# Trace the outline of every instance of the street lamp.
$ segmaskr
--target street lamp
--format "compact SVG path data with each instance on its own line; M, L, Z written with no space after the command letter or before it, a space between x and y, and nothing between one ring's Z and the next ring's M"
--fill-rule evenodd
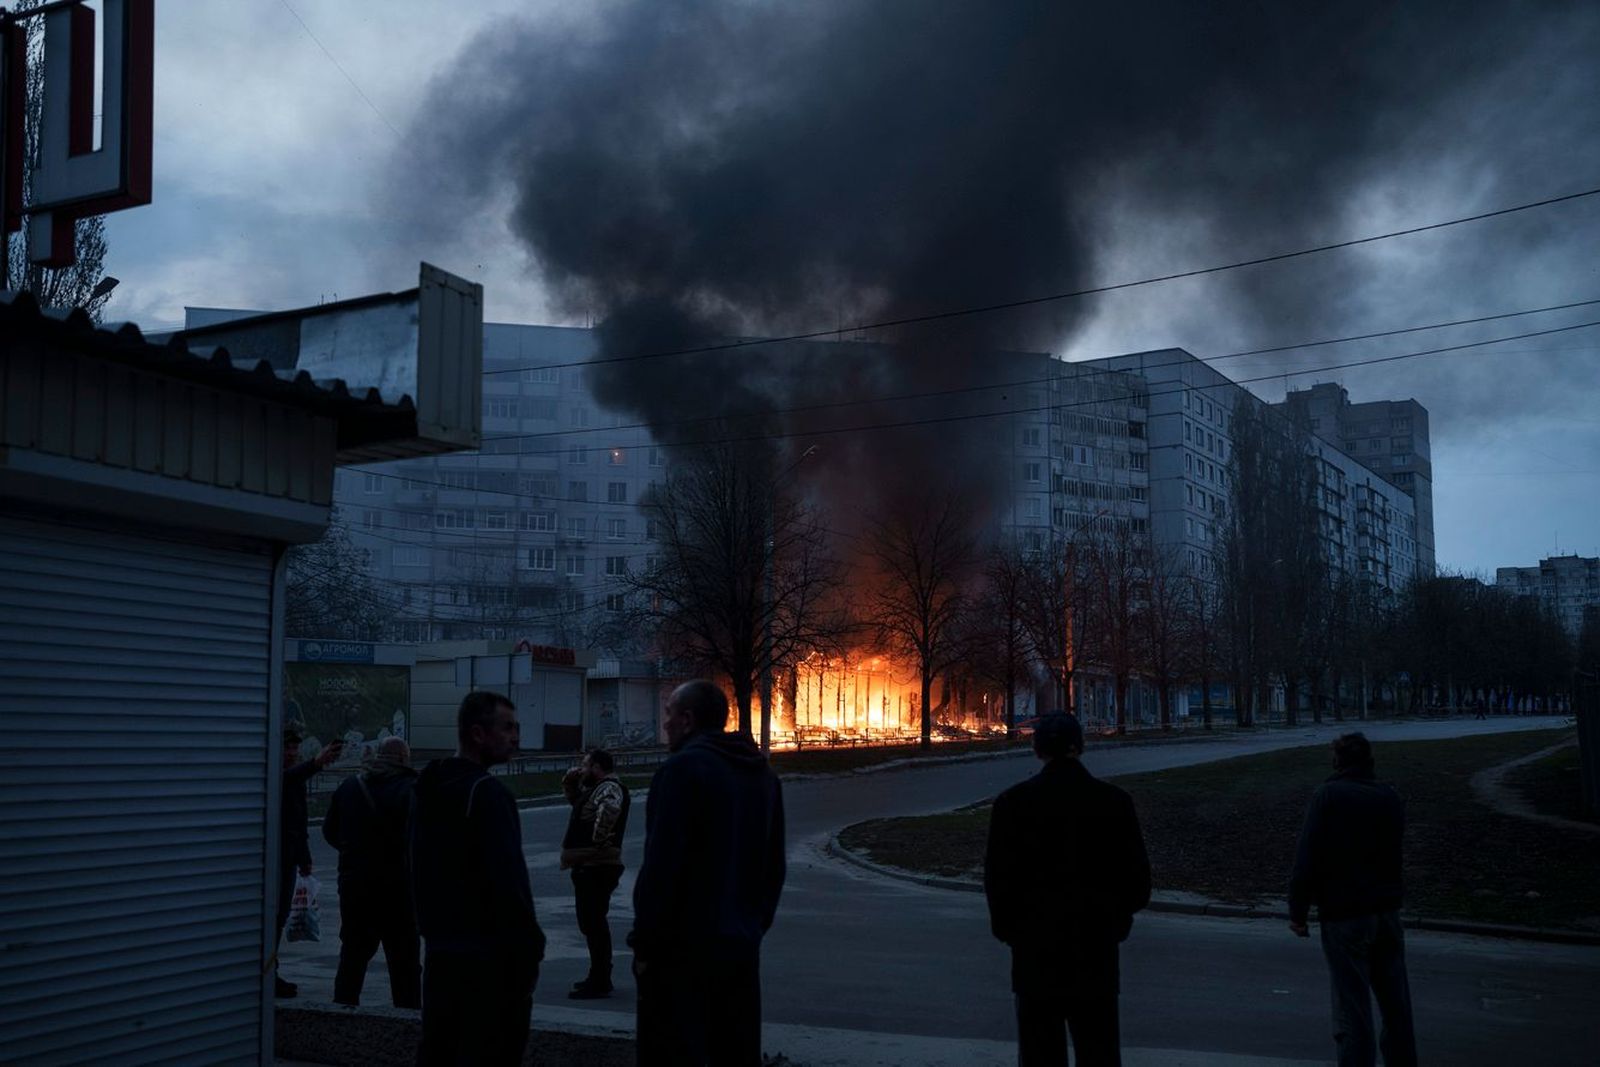
M772 496L767 509L765 537L763 543L763 648L762 652L760 745L764 754L770 753L773 685L773 589L772 558L775 546L774 515L777 488L782 481L791 474L808 458L818 451L819 445L811 445L792 463L773 477L770 489Z

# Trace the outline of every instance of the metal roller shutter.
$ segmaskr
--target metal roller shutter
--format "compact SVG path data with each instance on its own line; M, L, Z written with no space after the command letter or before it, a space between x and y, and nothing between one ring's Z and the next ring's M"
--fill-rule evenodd
M0 517L0 1061L10 1063L255 1062L261 1054L268 775L267 771L273 560L267 546L228 548Z

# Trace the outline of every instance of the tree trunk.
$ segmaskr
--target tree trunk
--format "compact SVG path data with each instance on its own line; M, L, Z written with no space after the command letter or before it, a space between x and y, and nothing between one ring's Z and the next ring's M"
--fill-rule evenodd
M920 746L924 752L931 749L932 710L931 703L932 679L931 675L924 673L921 680L920 735Z
M1332 679L1333 713L1336 721L1343 722L1344 718L1342 707L1342 670L1335 670L1332 675Z
M1162 684L1159 690L1160 726L1163 731L1170 731L1172 727L1172 717L1171 713L1172 689L1171 684Z
M1209 675L1202 673L1200 677L1200 682L1202 697L1202 713L1204 730L1209 731L1213 730L1213 714L1210 695L1210 680Z
M753 737L752 728L752 702L754 686L749 679L734 679L735 696L738 718L738 731Z
M1300 681L1291 675L1286 674L1284 681L1285 711L1285 725L1292 727L1298 725L1298 700L1300 692Z
M1310 688L1311 698L1311 706L1314 723L1321 724L1323 720L1322 701L1323 697L1322 676L1320 670L1312 675Z
M1119 673L1115 678L1116 691L1115 696L1116 705L1115 712L1117 733L1124 736L1127 731L1127 721L1126 706L1129 684L1128 675Z

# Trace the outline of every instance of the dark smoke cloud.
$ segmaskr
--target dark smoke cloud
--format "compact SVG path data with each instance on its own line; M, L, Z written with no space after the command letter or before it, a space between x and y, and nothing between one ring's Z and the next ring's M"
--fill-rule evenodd
M1097 250L1148 238L1109 228L1105 207L1125 193L1145 207L1132 226L1154 232L1175 219L1198 224L1218 248L1256 254L1329 237L1359 194L1400 165L1422 167L1459 151L1449 130L1486 106L1496 84L1529 67L1529 53L1593 39L1591 9L1579 4L1205 3L1180 0L1141 4L888 0L789 5L728 0L637 0L606 5L590 22L556 28L507 21L477 41L434 89L417 142L433 145L429 167L406 167L403 185L420 213L444 221L510 193L512 224L560 307L601 322L605 355L660 351L725 339L920 315L1073 289L1096 281ZM1093 305L1067 300L1021 311L944 320L862 338L895 343L893 352L858 346L757 347L699 356L607 364L592 371L601 399L682 437L676 419L1005 381L1019 372L994 350L1058 350ZM982 485L990 475L948 429L830 439L818 462L880 491L904 482ZM1293 283L1286 272L1252 271L1228 290L1226 311L1309 328L1358 302L1349 259L1318 264ZM789 431L1005 408L999 390L971 397L770 419L753 427ZM1526 159L1481 158L1487 183L1528 166Z

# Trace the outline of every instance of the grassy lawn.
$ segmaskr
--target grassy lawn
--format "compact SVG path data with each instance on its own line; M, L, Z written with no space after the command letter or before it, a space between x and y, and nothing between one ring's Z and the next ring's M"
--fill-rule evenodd
M1584 809L1581 798L1579 752L1577 746L1569 746L1549 756L1514 770L1507 775L1506 784L1520 792L1541 813L1578 821L1600 823L1600 817Z
M1572 734L1557 730L1435 741L1382 743L1377 750L1379 775L1395 784L1407 799L1407 912L1420 915L1533 926L1600 927L1600 839L1498 814L1475 801L1468 783L1474 772L1548 746ZM1231 903L1282 900L1306 801L1330 770L1326 745L1117 778L1139 809L1158 889L1191 891ZM979 871L988 820L987 806L930 817L861 823L842 834L842 842L883 863L952 877Z

